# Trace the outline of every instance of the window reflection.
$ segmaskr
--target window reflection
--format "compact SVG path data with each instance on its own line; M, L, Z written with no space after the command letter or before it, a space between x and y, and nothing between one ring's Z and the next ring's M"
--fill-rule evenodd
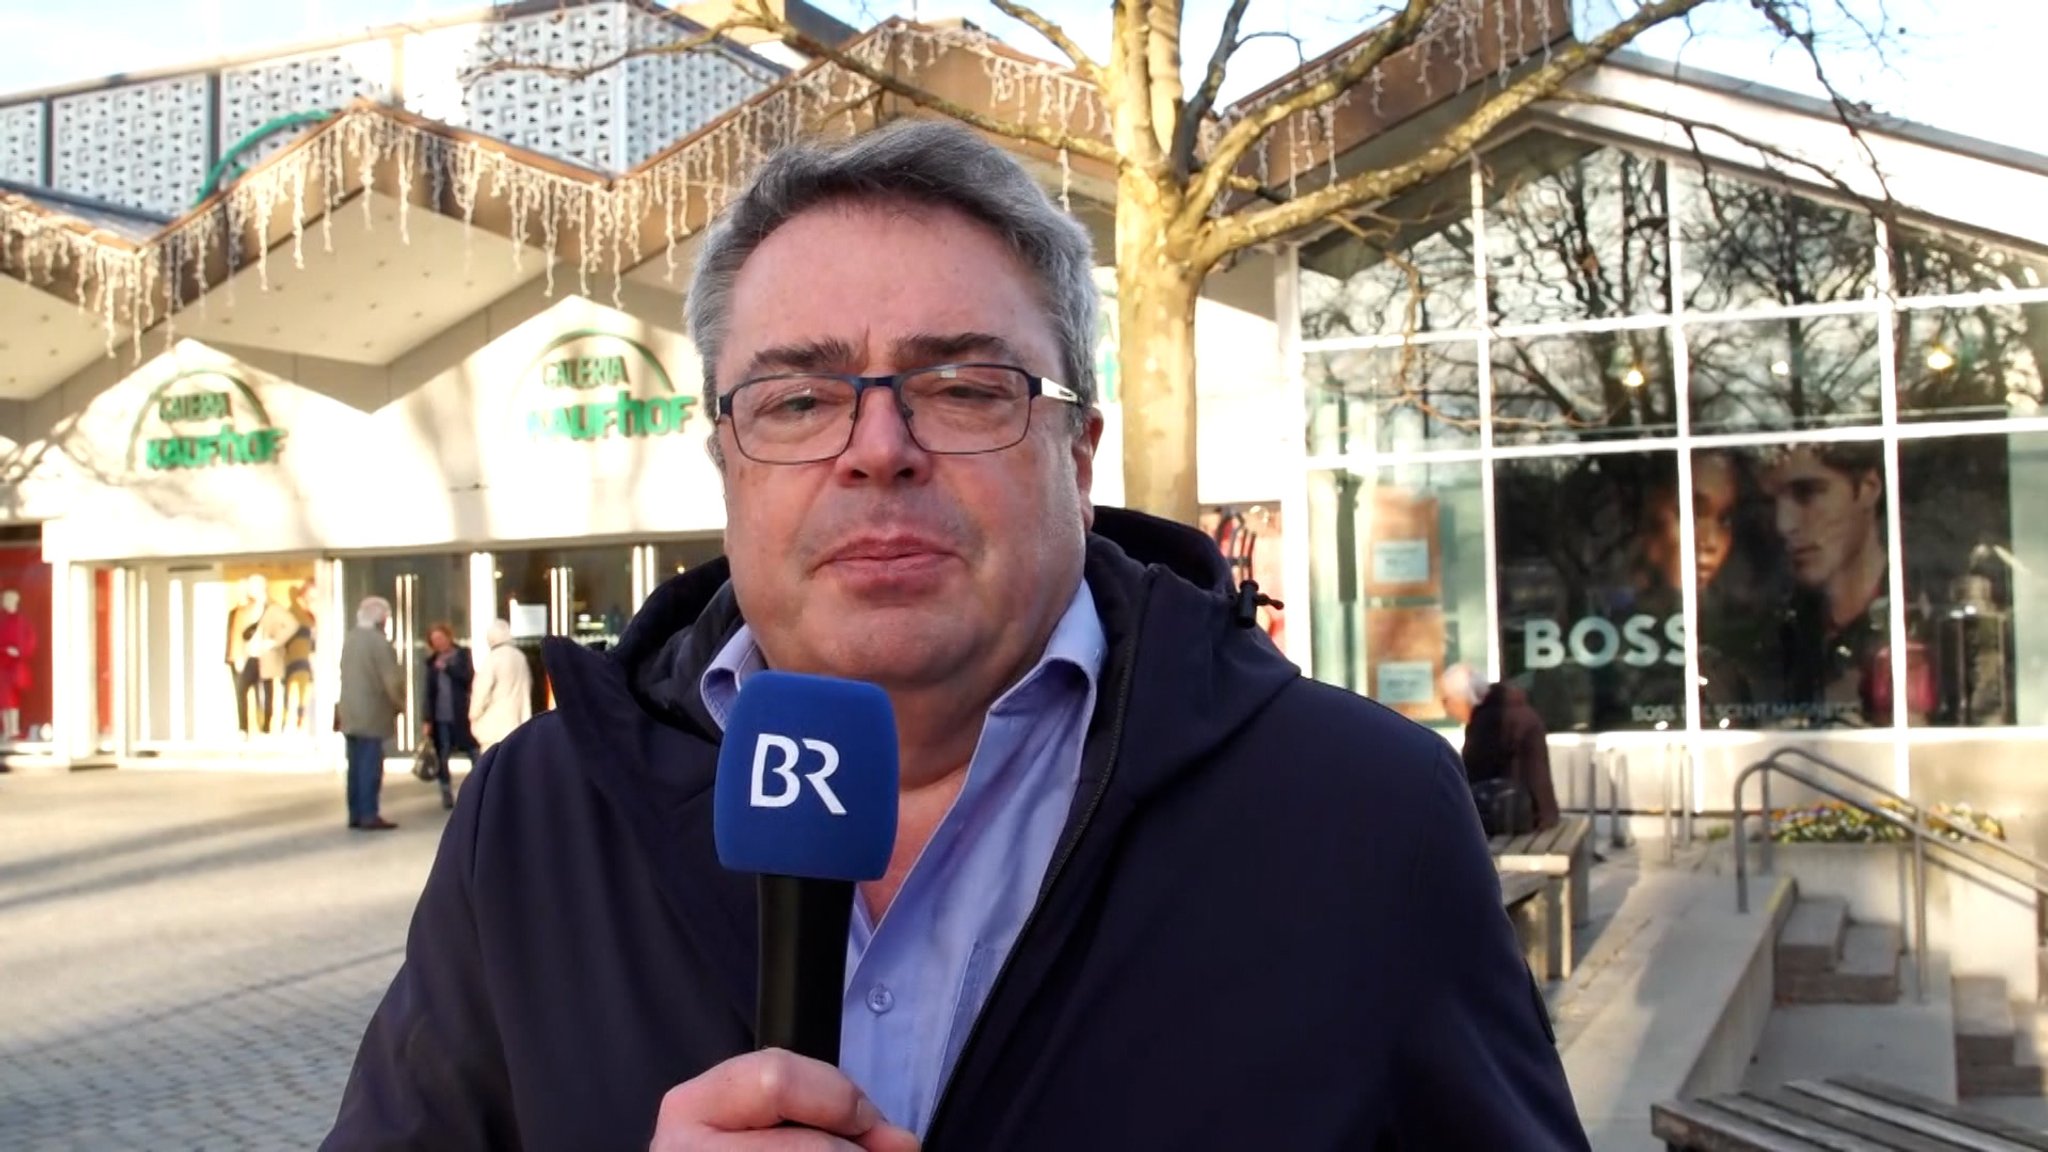
M1309 354L1305 362L1305 382L1310 405L1309 450L1317 455L1361 451L1411 451L1476 445L1479 427L1477 349L1475 342L1410 344L1394 348Z
M1491 358L1496 441L1506 444L1674 435L1676 430L1676 401L1667 334L1662 328L1494 341Z
M1531 133L1485 156L1489 210L1486 216L1489 308L1495 326L1614 318L1669 310L1668 215L1662 161L1560 137Z
M1706 433L1746 430L1787 430L1878 423L1882 413L1882 381L1877 351L1880 336L1875 314L1788 317L1770 320L1693 325L1686 330L1691 368L1691 403L1695 431Z
M1949 233L1940 233L1901 224L1889 224L1888 231L1893 295L1900 297L1948 295L1993 291L2012 291L2048 287L2048 256Z
M1474 288L1476 275L1468 181L1460 175L1355 219L1300 248L1303 336L1309 340L1398 334L1475 327L1477 319Z
M1964 308L1918 309L1899 313L1896 371L1903 419L1996 419L2003 416L2038 416L2048 395L2044 393L2042 362L2048 355L2048 304L1986 304Z
M1688 312L1708 312L1840 302L1871 298L1875 295L1876 237L1874 222L1863 213L1729 177L1688 172L1684 175L1678 231L1685 255L1685 299Z

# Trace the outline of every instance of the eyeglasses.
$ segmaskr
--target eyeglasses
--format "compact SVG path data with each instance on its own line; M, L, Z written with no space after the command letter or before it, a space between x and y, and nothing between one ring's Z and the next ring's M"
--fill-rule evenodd
M891 375L787 374L749 378L718 398L716 419L730 418L741 453L761 463L800 464L834 459L849 447L864 393L873 388L890 389L913 440L927 453L957 455L1001 451L1022 442L1029 430L1032 398L1040 396L1075 405L1083 403L1079 394L1063 385L1009 365L968 363L929 367Z

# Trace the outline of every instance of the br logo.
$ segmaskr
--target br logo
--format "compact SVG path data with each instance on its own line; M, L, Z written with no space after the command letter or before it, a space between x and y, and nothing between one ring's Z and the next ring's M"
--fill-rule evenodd
M828 811L835 816L846 816L846 809L827 782L838 769L840 762L839 750L830 742L809 738L798 740L765 731L758 736L752 762L750 806L758 808L785 808L795 803L801 795L803 782L808 782ZM797 769L801 759L801 750L816 754L822 762L816 769L799 775ZM775 792L769 792L769 778L774 777Z

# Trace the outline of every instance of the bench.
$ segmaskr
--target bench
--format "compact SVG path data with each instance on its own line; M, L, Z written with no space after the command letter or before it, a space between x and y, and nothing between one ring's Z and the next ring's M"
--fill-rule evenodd
M1783 1086L1653 1105L1652 1133L1674 1152L1819 1152L1844 1149L1896 1149L1914 1152L2048 1152L2048 1134L1942 1103L1866 1077L1840 1076L1818 1081L1796 1081Z
M1573 932L1587 923L1590 915L1589 887L1592 858L1590 820L1583 816L1563 816L1554 828L1521 834L1493 836L1488 845L1500 873L1532 873L1550 877L1560 882L1562 909L1560 947L1568 963L1574 949Z
M1528 966L1547 980L1559 980L1569 977L1571 957L1563 945L1569 935L1564 928L1561 902L1558 897L1559 884L1556 878L1536 872L1507 872L1500 875L1503 905L1508 912Z

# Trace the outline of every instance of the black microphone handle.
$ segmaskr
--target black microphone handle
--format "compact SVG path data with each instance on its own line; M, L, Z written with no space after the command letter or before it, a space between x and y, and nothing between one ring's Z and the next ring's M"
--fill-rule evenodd
M781 1048L834 1065L838 1064L846 957L854 891L852 882L762 874L758 877L760 949L757 1012L757 1045L761 1048Z

